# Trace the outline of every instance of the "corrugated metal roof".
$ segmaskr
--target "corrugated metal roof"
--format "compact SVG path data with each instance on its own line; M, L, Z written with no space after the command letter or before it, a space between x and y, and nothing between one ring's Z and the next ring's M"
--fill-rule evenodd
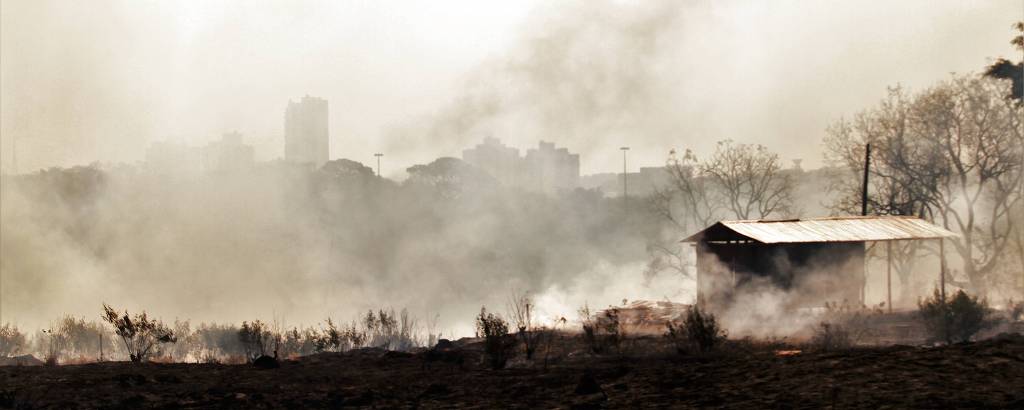
M933 239L955 237L959 235L916 217L902 216L848 216L820 218L784 220L753 220L721 221L683 240L683 242L695 242L703 240L726 240L749 239L768 244L780 243L845 242Z

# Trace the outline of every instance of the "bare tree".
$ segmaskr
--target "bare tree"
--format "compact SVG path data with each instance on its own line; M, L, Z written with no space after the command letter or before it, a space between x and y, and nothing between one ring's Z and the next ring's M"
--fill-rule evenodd
M648 243L648 251L653 256L647 267L647 275L652 276L663 270L671 269L686 275L691 262L678 244L678 232L690 233L723 218L741 219L764 218L775 216L789 216L792 212L793 180L782 169L778 155L759 145L736 144L729 140L719 142L713 155L702 162L691 150L686 150L681 157L673 150L670 154L665 169L669 177L669 184L656 190L648 202L653 212L669 222L670 226L664 237Z
M898 87L889 88L887 96L877 107L856 114L852 120L840 119L826 129L826 160L832 167L829 189L837 194L831 208L834 213L846 215L859 213L861 209L862 187L861 173L863 169L866 143L872 144L872 162L870 168L868 206L869 213L880 215L914 215L927 217L931 197L940 175L931 166L937 155L924 155L926 149L920 140L910 135L911 101L904 88ZM895 242L892 247L894 267L901 285L899 300L909 300L911 274L922 246L918 241Z
M1021 147L1024 137L1021 106L1005 98L1007 84L996 80L967 76L956 76L911 97L899 88L891 89L888 98L875 108L859 113L852 122L840 121L828 129L826 140L829 155L852 172L858 169L864 143L871 143L873 149L871 194L869 207L877 213L921 216L960 233L960 237L950 241L962 260L962 269L970 285L982 291L986 286L989 273L995 269L1011 238L1015 224L1010 212L1020 203ZM848 176L836 183L841 195L835 207L842 209L852 206L855 182Z
M788 215L792 205L793 182L788 174L783 173L778 154L769 151L762 145L734 144L731 140L719 141L716 152L708 159L700 164L701 176L708 178L720 200L725 203L732 215L739 219L760 219L776 215Z
M166 343L175 343L177 339L172 330L161 321L154 319L149 319L146 313L136 314L133 318L126 310L123 316L107 304L103 304L104 312L103 320L111 324L114 328L116 334L120 336L129 354L130 360L134 362L145 362L155 345Z
M513 320L516 327L517 336L522 342L524 346L524 351L527 360L532 360L539 343L539 339L544 334L536 328L535 306L533 301L529 294L513 292L509 300L508 307L510 316Z

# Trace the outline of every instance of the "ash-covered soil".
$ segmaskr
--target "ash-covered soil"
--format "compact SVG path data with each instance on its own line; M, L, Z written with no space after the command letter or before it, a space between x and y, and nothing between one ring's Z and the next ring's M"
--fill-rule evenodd
M584 354L577 339L563 339L560 352L545 369L541 360L531 363L515 359L506 370L490 370L479 364L480 344L463 342L464 365L436 361L425 367L424 355L365 349L343 353L321 354L282 362L279 369L260 370L249 365L125 363L117 362L51 367L0 367L0 408L319 408L352 407L401 408L413 407L528 408L658 407L801 408L945 408L949 407L1024 408L1024 337L1012 336L974 343L940 347L895 346L844 351L779 355L784 347L733 341L719 353L696 356L671 354L657 337L629 342L627 352L602 356Z

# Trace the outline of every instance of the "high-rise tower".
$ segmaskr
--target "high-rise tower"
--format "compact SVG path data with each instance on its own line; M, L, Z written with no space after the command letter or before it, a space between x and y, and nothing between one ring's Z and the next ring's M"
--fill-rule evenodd
M306 95L299 102L289 101L285 114L285 160L294 163L308 163L318 167L329 161L328 106L327 100Z

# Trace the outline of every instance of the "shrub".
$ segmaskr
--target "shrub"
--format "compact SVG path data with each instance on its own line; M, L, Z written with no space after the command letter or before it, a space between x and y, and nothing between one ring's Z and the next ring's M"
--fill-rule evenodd
M513 295L509 303L509 308L511 315L515 321L516 329L516 335L521 341L524 347L524 351L527 360L532 360L541 338L543 337L543 332L535 328L534 305L532 299L528 296L524 294L522 295Z
M842 325L835 323L821 322L816 330L811 340L811 344L812 348L822 351L833 351L847 349L853 345L853 339L849 331Z
M57 326L51 326L51 328L41 330L41 334L46 335L39 340L46 340L42 350L45 364L50 365L57 365L59 362L61 354L66 349L67 343L67 336L61 332Z
M1014 302L1013 299L1010 299L1007 304L1007 308L1008 314L1011 320L1021 320L1024 316L1024 301L1018 302Z
M873 331L872 321L878 317L884 315L884 302L877 305L852 304L845 300L841 303L837 302L826 302L824 316L819 326L815 328L811 343L812 347L825 351L846 349L854 345L866 337L870 336Z
M538 332L541 336L539 342L539 346L543 346L544 354L544 369L546 370L548 365L553 343L555 339L559 337L560 326L567 324L567 319L563 317L558 317L550 327L545 326L541 326Z
M584 339L591 351L596 354L602 354L607 352L612 348L620 352L621 342L624 337L622 333L622 329L619 318L619 309L615 308L610 308L597 315L592 315L588 306L584 305L578 312L581 318L583 334Z
M25 346L26 338L24 334L20 332L16 326L9 324L0 325L0 357L14 356Z
M476 336L485 338L485 354L492 369L500 369L504 368L510 356L515 344L515 339L509 337L508 324L501 316L489 313L482 307L479 315L476 319Z
M204 361L210 361L215 360L219 362L228 359L241 357L245 355L245 350L238 336L238 327L234 325L219 325L215 323L209 324L201 323L193 333L194 340L200 345L200 353L196 354Z
M670 339L679 353L688 353L691 349L701 352L708 352L717 348L726 338L727 334L719 325L714 315L703 310L699 304L693 304L687 311L682 321L671 321L667 324L668 330L666 337Z
M947 343L969 341L972 336L982 329L987 326L988 307L985 301L979 301L977 297L973 297L960 290L950 298L943 300L940 291L936 288L932 297L919 301L919 317L930 334L933 340L943 340Z
M243 322L238 331L238 339L244 349L244 353L248 360L252 361L261 356L266 355L268 345L272 338L271 333L267 330L267 326L259 320L255 320L251 322Z
M126 310L122 317L116 310L104 303L104 320L113 326L116 334L120 336L129 354L131 362L143 362L148 358L154 345L168 343L175 343L177 340L172 330L167 327L163 322L155 319L149 319L146 313L136 314L133 318Z

